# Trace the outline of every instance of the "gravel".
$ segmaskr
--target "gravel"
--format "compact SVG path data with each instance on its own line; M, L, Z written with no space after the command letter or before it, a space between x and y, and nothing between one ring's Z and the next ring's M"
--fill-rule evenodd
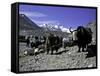
M25 44L21 44L20 48L19 59L19 71L33 71L44 70L48 70L61 69L80 68L87 68L85 67L89 68L92 67L96 67L96 56L90 57L88 58L86 57L88 52L77 52L78 48L77 46L71 47L66 47L65 50L67 50L67 51L60 54L56 54L52 55L44 53L41 53L35 56L36 55L29 56L31 55L22 56L25 55L21 53L23 53L23 50L27 49L25 46ZM61 52L63 49L64 48L60 48L58 52Z

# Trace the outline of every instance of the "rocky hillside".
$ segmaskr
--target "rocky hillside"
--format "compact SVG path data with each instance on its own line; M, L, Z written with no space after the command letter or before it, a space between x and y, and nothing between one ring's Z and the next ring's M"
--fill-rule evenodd
M96 30L97 32L96 25L97 27L96 22L97 21L95 21L90 23L86 26L90 28L91 28L92 32L92 40L95 44L96 40Z

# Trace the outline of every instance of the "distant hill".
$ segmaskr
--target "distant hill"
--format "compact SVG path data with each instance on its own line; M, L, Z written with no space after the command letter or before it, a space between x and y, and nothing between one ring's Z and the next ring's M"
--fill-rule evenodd
M40 29L40 28L37 24L30 20L27 16L23 14L19 14L19 29L22 30L31 30Z

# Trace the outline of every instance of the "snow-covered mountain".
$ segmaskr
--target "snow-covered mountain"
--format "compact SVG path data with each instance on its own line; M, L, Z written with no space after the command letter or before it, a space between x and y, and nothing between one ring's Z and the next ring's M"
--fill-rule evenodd
M59 23L55 24L50 23L48 24L40 24L39 27L44 28L46 30L54 31L58 31L70 33L69 29L64 27L64 26L57 24Z
M70 33L69 29L64 27L64 26L59 23L55 23L41 24L37 24L33 21L30 20L26 15L22 14L19 15L20 23L19 21L20 25L20 29L23 30L43 30L52 31L56 31L63 32Z

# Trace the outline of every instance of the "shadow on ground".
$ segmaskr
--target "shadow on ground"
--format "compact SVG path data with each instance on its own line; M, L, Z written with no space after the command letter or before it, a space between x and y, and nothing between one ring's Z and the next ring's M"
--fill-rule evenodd
M57 53L55 53L55 55L59 55L63 53L65 53L70 50L64 50L62 51L61 51Z
M87 54L86 58L88 58L92 57L97 56L97 45L92 45L88 46L87 50L88 54Z

